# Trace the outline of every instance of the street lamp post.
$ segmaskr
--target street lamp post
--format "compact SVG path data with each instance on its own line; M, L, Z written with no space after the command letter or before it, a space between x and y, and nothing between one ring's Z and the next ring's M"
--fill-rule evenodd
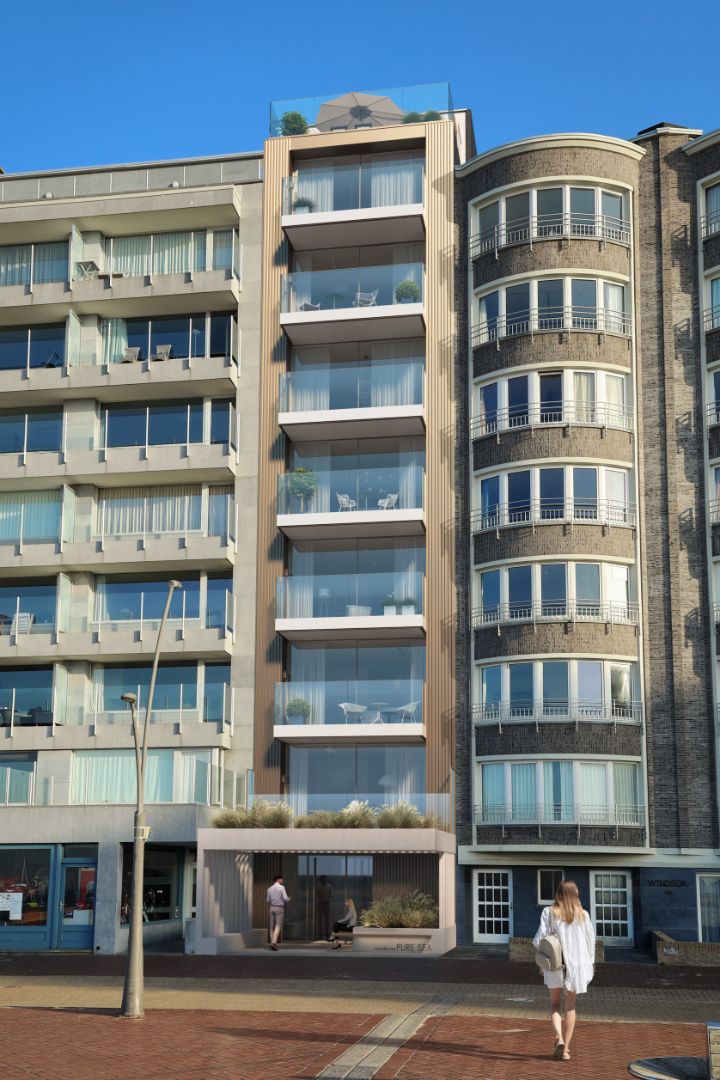
M145 843L147 838L144 813L145 771L147 759L149 721L152 709L161 645L162 632L168 616L174 590L182 587L180 582L171 579L168 583L168 592L162 617L159 625L142 733L138 722L136 694L128 692L121 695L121 700L130 705L136 760L136 785L137 795L134 819L132 884L130 903L128 954L121 1009L121 1016L128 1018L142 1018L144 1014L143 892Z

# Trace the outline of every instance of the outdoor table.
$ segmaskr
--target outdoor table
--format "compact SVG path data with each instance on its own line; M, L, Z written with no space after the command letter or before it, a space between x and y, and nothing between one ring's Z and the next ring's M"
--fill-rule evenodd
M377 702L370 702L371 706L376 709L376 713L375 717L371 719L370 723L383 723L382 708L387 706L390 703L383 701L379 701Z

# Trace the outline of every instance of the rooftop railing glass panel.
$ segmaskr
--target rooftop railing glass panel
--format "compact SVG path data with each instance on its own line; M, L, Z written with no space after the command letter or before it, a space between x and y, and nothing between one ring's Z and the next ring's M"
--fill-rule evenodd
M453 113L449 83L435 83L411 86L344 92L308 97L272 101L270 105L270 136L302 134L308 131L334 131L402 124L440 118L440 113L449 116Z
M344 309L360 309L423 302L424 269L420 262L330 270L296 271L282 277L281 313Z
M283 213L288 215L324 213L362 209L421 204L423 200L423 183L424 163L421 157L399 156L395 159L387 158L370 159L358 164L345 165L333 163L304 164L293 176L283 178Z
M347 513L355 511L382 511L419 509L423 507L424 473L421 464L410 463L388 467L375 467L313 470L302 467L279 477L278 496L278 514L331 513Z
M415 359L359 361L350 363L332 362L326 365L314 364L281 375L279 408L281 412L309 412L422 405L424 398L424 360L419 357Z
M279 578L277 582L276 614L281 619L353 618L402 614L408 615L421 614L423 610L424 576L420 571L390 572L383 573L329 574L303 575Z
M419 679L354 679L329 681L297 681L276 683L275 692L275 723L279 725L294 725L309 726L361 724L370 725L423 723L423 681Z
M389 790L383 793L350 790L346 792L325 794L310 792L290 792L282 794L254 794L254 801L288 805L295 816L319 810L340 811L354 801L366 802L372 807L378 810L405 802L416 808L421 815L427 815L439 819L439 828L444 828L449 819L451 797L445 793L411 792L400 793Z

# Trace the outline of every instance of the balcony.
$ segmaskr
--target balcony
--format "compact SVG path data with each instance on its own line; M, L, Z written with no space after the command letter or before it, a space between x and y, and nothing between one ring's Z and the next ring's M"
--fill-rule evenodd
M6 737L13 738L18 729L27 728L40 728L53 730L56 722L56 689L53 683L53 666L13 669L4 667L0 669L0 732L3 728Z
M439 820L441 829L447 828L447 823L451 820L452 798L447 793L427 792L414 792L398 794L391 792L368 792L348 791L343 793L309 792L289 792L281 794L256 794L254 799L272 804L280 803L289 806L294 816L321 810L336 812L342 810L354 802L364 802L378 811L401 804L408 804L416 809L419 814L431 816ZM400 837L403 830L395 830ZM322 833L330 832L323 828Z
M421 466L409 464L389 467L310 470L302 467L279 477L277 526L289 538L306 539L423 535L425 526L424 511L425 474Z
M359 164L338 165L324 161L302 163L296 175L283 178L282 225L294 250L321 249L363 244L400 243L424 240L423 201L424 162L419 156L399 155L396 160L369 156Z
M425 328L423 298L424 269L421 262L355 267L343 269L296 271L283 276L282 284L280 324L293 344L322 344L349 340L358 341L421 337Z
M523 405L489 411L485 415L474 418L471 422L471 439L493 436L498 437L503 433L542 426L589 426L622 430L630 432L634 430L634 413L633 408L606 402L565 400L550 402L528 402Z
M308 575L279 578L277 584L275 631L291 641L339 639L416 639L424 637L424 575L416 571L400 572Z
M548 702L540 700L521 703L501 702L473 706L473 721L477 727L495 726L502 730L503 725L522 725L533 724L539 731L542 724L571 723L578 729L584 723L611 723L615 729L618 725L642 726L644 713L642 702L598 702L576 701Z
M352 438L421 435L425 432L424 389L424 363L421 357L404 360L377 360L347 364L339 361L295 370L281 375L278 423L293 442Z
M634 506L623 502L604 499L573 499L567 500L548 498L530 500L514 503L501 503L484 510L476 510L471 513L471 531L475 533L525 526L533 527L540 525L567 524L598 525L606 527L636 527L636 512Z
M632 334L632 319L626 312L604 307L589 307L572 305L563 307L548 307L515 311L511 314L499 315L473 328L471 338L473 348L492 342L496 342L498 349L502 339L543 333L574 332L606 334L628 337Z
M704 310L703 317L703 324L705 333L720 329L720 305L715 305Z
M367 743L409 743L423 741L425 732L423 715L424 683L417 679L320 681L281 682L276 684L274 737L292 745L326 744L353 741Z
M594 239L601 243L608 242L629 246L631 242L631 226L629 220L605 214L580 213L575 211L568 213L557 213L539 214L494 225L470 237L470 254L472 258L507 247L531 244L537 241L565 239Z
M500 627L504 625L531 624L550 622L589 622L602 623L609 627L616 623L639 624L639 608L637 604L625 603L606 603L584 600L579 601L567 599L532 603L500 604L488 609L474 609L472 613L472 628Z
M701 216L700 220L701 226L701 234L703 240L720 233L720 209L715 209Z

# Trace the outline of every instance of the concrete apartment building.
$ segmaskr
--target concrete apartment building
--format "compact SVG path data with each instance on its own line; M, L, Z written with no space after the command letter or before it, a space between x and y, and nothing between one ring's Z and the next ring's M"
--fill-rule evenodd
M720 940L717 621L720 596L720 136L660 123L629 141L592 134L545 135L476 153L471 120L442 85L274 103L264 152L200 160L0 178L0 809L0 948L86 948L119 952L125 947L134 768L122 691L144 693L167 579L180 580L165 644L152 735L145 937L177 937L197 910L197 951L235 951L264 941L265 888L281 869L293 899L285 939L314 940L324 932L318 886L332 885L336 919L348 894L358 906L416 888L438 900L441 922L432 950L531 936L560 876L574 876L605 946L646 946L651 928L681 939ZM209 830L216 808L257 800L287 803L297 816L366 801L377 809L407 802L438 819L438 828Z
M151 833L145 861L145 937L149 941L178 936L194 911L195 837L217 807L243 801L252 745L261 209L261 154L0 177L0 949L84 948L113 953L126 947L135 763L129 715L119 695L132 690L143 708L168 579L180 580L166 630L153 714L146 796Z

